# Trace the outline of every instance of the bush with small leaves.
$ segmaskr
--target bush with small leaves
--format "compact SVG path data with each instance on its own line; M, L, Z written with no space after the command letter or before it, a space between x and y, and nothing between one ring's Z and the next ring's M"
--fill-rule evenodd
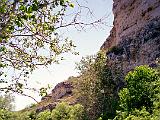
M140 67L136 67L134 71L129 72L125 79L127 83L127 87L122 89L119 94L120 100L120 106L121 110L117 112L117 116L113 119L116 120L156 120L160 119L160 113L159 115L160 109L160 77L159 73L155 70L147 66L138 66Z
M51 114L52 120L84 120L84 109L82 105L78 104L74 105L75 106L71 106L67 103L64 102L60 103L56 106L55 110L54 108Z
M42 112L37 115L36 120L52 120L51 116L51 112L49 110L45 110L47 111Z
M14 120L18 117L12 112L4 109L0 109L0 120Z

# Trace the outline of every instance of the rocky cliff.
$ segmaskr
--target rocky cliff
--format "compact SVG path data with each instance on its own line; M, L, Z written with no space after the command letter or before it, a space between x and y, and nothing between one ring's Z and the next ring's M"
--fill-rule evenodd
M160 0L113 0L114 2L113 6L114 20L114 26L111 31L109 36L101 47L101 49L106 50L106 52L110 62L109 61L110 66L116 66L114 65L121 67L123 70L125 74L136 66L146 64L148 64L152 66L156 66L156 64L154 63L156 59L160 57Z
M101 49L105 50L109 60L107 64L111 67L115 79L114 81L117 86L116 91L115 89L116 94L120 87L124 86L124 82L120 80L118 81L114 74L119 74L120 71L120 76L124 77L124 74L131 70L136 66L141 65L148 64L153 67L156 67L155 60L160 57L160 0L114 0L113 8L114 18L114 26L111 31L109 36L101 47ZM70 103L68 104L73 104L77 103L76 95L73 95L73 90L74 88L71 82L65 81L57 84L50 94L42 98L42 101L40 102L36 111L39 112L43 111L47 109L54 109L57 103L62 101L66 101Z
M69 95L72 95L73 86L72 85L70 82L60 82L62 83L58 83L52 91L51 93L43 97L42 97L41 101L42 100L52 99L53 101L57 101L57 100Z
M51 110L55 108L58 103L64 101L62 102L67 102L71 105L73 105L77 103L77 101L76 97L73 93L73 88L74 90L73 84L72 82L68 80L69 81L65 81L57 84L51 92L52 93L45 95L47 96L42 97L40 104L39 102L36 109L37 114L38 113L48 109Z

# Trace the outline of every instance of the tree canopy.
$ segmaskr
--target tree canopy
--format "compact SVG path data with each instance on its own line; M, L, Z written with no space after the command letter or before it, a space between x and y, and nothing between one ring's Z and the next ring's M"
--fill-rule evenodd
M83 57L79 64L77 64L77 68L80 72L81 76L79 76L75 82L77 90L77 92L79 96L79 101L84 107L87 113L87 114L91 120L94 120L102 114L103 114L103 119L112 119L116 113L117 100L116 99L114 94L114 90L116 86L113 80L113 76L111 72L111 70L107 65L107 58L104 51L100 51L95 55L91 56Z
M120 106L121 110L119 112L118 110L118 115L113 119L116 120L158 120L160 117L160 113L159 115L160 107L160 78L159 73L155 70L146 66L138 66L140 67L136 67L135 70L128 73L125 79L127 83L127 87L122 89L119 94L120 100Z
M59 29L68 27L69 26L74 26L76 29L78 25L82 30L84 25L93 25L102 21L98 20L90 23L85 23L81 21L78 21L80 13L82 8L86 9L86 11L90 11L88 7L82 6L76 1L76 3L79 8L76 13L69 15L67 13L68 10L74 8L74 4L69 0L1 0L0 3L0 78L1 76L0 85L1 83L0 91L4 91L6 92L10 91L18 93L23 94L23 89L29 89L27 85L27 80L29 76L32 72L34 70L39 66L45 66L49 65L53 63L57 63L61 60L63 60L63 54L70 52L74 54L77 54L74 49L76 47L73 42L73 41L68 38L64 38L60 33ZM69 20L65 20L65 17L71 18Z
M0 74L1 78L1 83L7 83L8 86L0 88L2 90L10 90L14 92L18 92L21 93L24 86L24 81L20 81L20 79L26 80L28 76L37 66L41 65L45 65L45 66L54 62L58 62L58 59L62 59L59 55L66 52L72 51L75 46L72 41L66 38L64 39L60 38L59 34L57 33L57 29L63 25L61 23L66 10L69 7L73 7L73 4L68 1L64 0L47 0L49 1L43 0L2 0L0 3L0 43L0 55L1 53L0 66L1 69ZM8 74L6 70L10 68L9 72L13 72L17 72L19 75L13 75L11 78L9 73ZM11 83L7 80L10 79Z

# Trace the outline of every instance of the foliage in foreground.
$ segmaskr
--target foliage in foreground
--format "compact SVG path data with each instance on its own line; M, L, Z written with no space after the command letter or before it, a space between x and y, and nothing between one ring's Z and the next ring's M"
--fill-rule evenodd
M70 105L64 102L60 103L56 106L56 108L51 111L47 110L42 112L38 114L33 111L21 113L19 112L15 113L17 112L12 112L2 109L0 111L0 120L84 120L85 118L84 109L82 105L78 104L74 105L75 106L70 106Z
M27 80L30 74L39 66L46 66L57 62L62 59L62 54L70 52L75 53L73 51L75 47L72 41L67 38L60 37L58 29L65 25L69 26L70 24L63 21L67 9L75 7L69 0L1 0L0 3L0 57L0 75L1 79L0 84L0 91L11 92L15 92L19 93L23 95L23 90L28 88L27 84Z
M28 79L35 69L41 66L45 67L52 64L59 63L67 53L78 54L75 50L75 46L72 40L71 40L63 33L68 32L68 28L71 27L71 28L79 31L83 30L88 26L95 26L102 22L104 18L97 20L87 19L93 15L91 10L86 6L81 4L85 4L80 0L0 0L0 75L1 79L0 84L0 91L18 93L22 95L34 98L26 93L27 90L36 91L35 88L31 88ZM86 19L85 15L86 13L88 17ZM74 10L74 5L76 7Z
M133 72L129 72L125 79L127 83L127 87L122 89L119 94L120 100L120 104L121 110L117 112L117 116L113 119L116 120L159 120L160 118L160 77L157 71L147 66L139 66L138 68L137 66Z
M89 19L85 21L85 13L88 17L93 15L92 11L87 6L81 5L84 3L80 0L0 0L0 75L1 79L0 84L0 91L9 92L15 92L25 96L32 97L26 94L26 90L31 90L36 91L35 88L30 88L28 78L33 71L40 66L46 67L47 66L55 63L59 63L67 53L78 54L75 50L75 46L72 40L71 40L63 34L67 32L69 27L79 31L84 30L86 26L96 26L100 23L105 23L103 18L96 20ZM74 10L74 5L76 7Z
M125 80L127 84L124 88L120 90L119 95L119 99L115 99L113 92L115 87L114 86L113 78L110 70L106 66L106 59L101 52L95 57L88 57L87 59L83 59L79 67L81 75L78 79L79 81L75 84L80 87L78 89L80 93L79 101L82 105L78 104L70 107L67 103L62 103L58 104L54 110L50 111L45 111L37 114L33 111L21 113L11 112L7 110L0 108L0 120L10 120L14 119L19 120L87 120L85 119L94 120L98 118L96 117L101 117L97 120L106 120L110 119L119 120L160 120L160 72L147 66L140 66L135 68L135 70L130 72L126 75ZM117 107L117 102L119 103L119 107Z

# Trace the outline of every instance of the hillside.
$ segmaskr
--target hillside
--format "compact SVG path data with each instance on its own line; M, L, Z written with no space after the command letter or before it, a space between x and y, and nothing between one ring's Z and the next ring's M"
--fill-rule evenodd
M160 120L160 0L113 0L113 10L114 18L113 27L109 35L95 55L86 56L82 58L76 67L79 72L79 76L75 77L70 77L66 80L57 84L47 95L45 89L39 92L45 92L46 95L42 97L40 102L31 105L22 110L15 112L12 111L13 108L11 96L0 96L0 101L1 105L0 112L0 120L14 120L12 119L21 120ZM36 64L34 65L35 60L31 61L37 56L26 55L28 50L32 50L28 47L26 38L26 42L22 44L23 48L26 44L27 52L22 53L21 48L17 47L19 57L15 55L17 58L6 50L13 50L6 47L1 47L1 51L4 55L8 52L11 58L12 66L19 70L24 67L29 68L31 73L36 68ZM56 3L52 7L48 5L49 3L45 4L41 1L33 0L33 6L27 0L27 7L22 5L18 11L26 12L29 17L25 19L32 20L35 16L31 16L31 12L35 14L35 4L37 4L37 9L41 9L38 5L43 7L47 6L51 9L59 5L65 8L59 11L66 11L67 6L74 8L74 4L67 0L52 1ZM69 47L75 47L72 42L61 44L62 50L58 44L61 40L56 38L51 42L46 41L55 56L73 49ZM20 77L16 79L15 89L13 85L5 88L11 90L16 93L23 94L23 83L18 82ZM45 19L44 20L44 27L39 29L48 36L47 37L43 36L42 40L47 38L56 28L46 27ZM55 58L49 59L45 58L42 56L38 56L37 58L39 62L45 61L44 65L52 64L53 61L58 63ZM45 48L45 41L39 43L31 44L31 47L38 45L33 50L38 53L39 48ZM53 18L55 22L59 23L59 18L63 20L63 17L57 17L65 14L58 12ZM21 5L22 1L14 1L12 13L16 9L16 5ZM22 26L18 21L22 21L20 16L15 20L18 28ZM24 70L24 77L28 78L29 72ZM76 19L73 20L74 25L83 24L85 23L77 23ZM1 64L0 68L4 68L9 64ZM18 63L12 61L13 60L17 60L22 57L24 59L20 59ZM14 48L12 41L8 44ZM3 28L9 30L11 29L10 34L13 32L11 28ZM5 41L0 40L6 44L9 41ZM47 11L46 9L42 9L42 12ZM3 3L5 8L5 0L1 4ZM61 26L59 27L67 27L67 25ZM36 37L36 39L41 40L41 38ZM4 12L2 8L0 12ZM94 26L94 22L90 24ZM17 27L13 26L13 30ZM37 31L34 35L38 35ZM2 71L0 76L4 74ZM1 83L5 83L3 79ZM55 38L57 34L55 31ZM8 61L9 59L3 58ZM6 37L2 37L4 40ZM53 55L49 56L53 58ZM27 62L24 62L26 58ZM44 17L45 18L45 14L43 13ZM77 13L75 19L78 15ZM23 66L25 64L28 66ZM49 20L48 16L47 20ZM49 30L53 31L49 32Z
M160 1L158 0L114 0L113 8L114 18L113 28L112 29L109 36L99 50L105 51L107 58L106 68L111 70L111 74L112 80L110 81L113 86L111 89L109 85L107 89L111 90L110 93L106 93L106 95L114 95L113 99L116 100L118 99L118 93L120 89L127 85L124 79L125 75L130 71L131 71L137 66L144 65L148 65L153 68L155 68L159 65L155 62L160 58ZM75 81L83 79L83 74L77 77L71 77L66 81L60 83L56 85L50 93L42 98L40 102L32 108L23 110L23 111L34 110L38 113L42 112L48 109L53 110L58 104L62 102L66 102L70 105L74 105L78 103L81 103L78 96L77 91L79 91L79 85L74 83ZM90 111L90 116L96 116L94 111ZM98 107L94 105L94 109L98 109Z
M155 62L156 59L160 57L160 12L159 14L160 8L160 1L156 0L146 0L148 1L140 0L114 0L113 8L114 18L114 25L111 31L109 36L101 47L101 49L106 51L107 56L109 59L109 63L108 61L107 65L114 69L115 66L123 71L121 81L117 81L117 90L118 88L123 86L123 78L126 73L131 70L136 66L148 64L152 67L156 67L157 66ZM77 98L74 96L76 96L73 92L74 87L72 82L67 81L57 84L55 87L51 92L51 93L44 97L43 97L41 102L37 105L36 110L38 113L47 109L51 109L55 108L56 104L62 101L65 101L72 105L73 104L77 103Z

